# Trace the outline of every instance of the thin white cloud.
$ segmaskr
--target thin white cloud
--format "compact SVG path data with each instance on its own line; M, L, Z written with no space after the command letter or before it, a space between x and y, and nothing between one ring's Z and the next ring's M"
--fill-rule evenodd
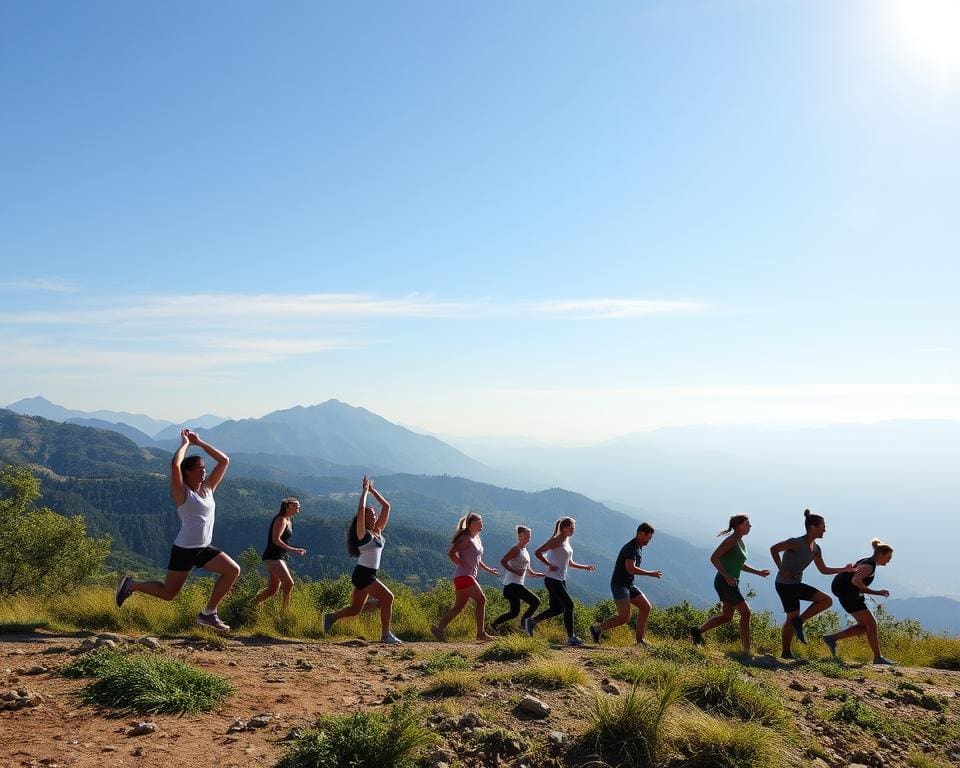
M708 309L707 305L690 301L681 301L617 298L595 298L591 299L556 300L537 302L525 305L531 312L578 318L616 319L628 319L669 314L687 314L703 312Z
M921 353L930 354L934 354L945 353L949 351L948 347L938 346L926 346L920 347L917 351Z
M940 383L898 384L756 385L702 386L678 386L570 388L501 388L489 390L492 395L538 399L546 398L578 400L585 399L662 397L745 398L836 397L855 398L881 395L909 397L930 396L945 396L960 397L960 383L944 382Z
M75 282L70 280L50 278L36 278L32 279L5 281L0 281L0 290L25 291L42 291L58 293L71 293L76 291L77 287Z

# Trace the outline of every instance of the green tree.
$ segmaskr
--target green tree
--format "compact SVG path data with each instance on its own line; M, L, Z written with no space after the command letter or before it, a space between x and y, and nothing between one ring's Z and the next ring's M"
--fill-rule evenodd
M110 549L110 537L92 538L87 536L83 516L66 517L47 508L33 506L40 495L40 482L27 467L7 464L0 469L0 597L23 593L45 595L66 591L77 587L100 569Z

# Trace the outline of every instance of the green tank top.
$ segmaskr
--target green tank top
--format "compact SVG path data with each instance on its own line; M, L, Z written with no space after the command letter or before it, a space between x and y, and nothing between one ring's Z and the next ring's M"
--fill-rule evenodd
M739 579L743 566L747 559L747 551L742 539L718 559L729 576L735 579Z

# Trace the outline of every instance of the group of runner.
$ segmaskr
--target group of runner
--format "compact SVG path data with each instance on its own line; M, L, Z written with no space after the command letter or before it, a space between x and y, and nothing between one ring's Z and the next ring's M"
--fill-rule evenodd
M486 627L486 597L477 579L480 569L503 579L503 595L510 607L490 624L496 630L520 616L519 628L532 637L539 623L561 614L570 646L584 645L574 632L574 603L565 586L569 569L595 571L598 566L575 562L571 542L577 523L571 516L557 519L552 535L533 552L545 570L534 570L527 547L533 534L529 526L517 525L517 542L500 559L503 572L483 562L482 516L472 512L459 520L447 554L454 565L455 602L431 630L438 641L445 641L445 628L473 601L478 641L493 640ZM241 571L232 557L211 546L215 512L214 492L229 465L229 458L189 429L182 429L180 445L171 460L171 492L181 522L163 582L137 580L125 575L116 589L116 603L119 608L135 591L170 601L178 594L192 568L204 568L218 575L208 603L196 618L197 623L222 631L229 630L216 611ZM792 639L805 643L804 623L832 605L832 597L803 582L803 571L813 562L824 575L834 575L832 591L857 624L822 638L833 656L841 639L865 634L877 664L893 664L880 653L876 619L865 604L865 595L889 596L889 591L870 589L877 567L890 563L892 547L874 538L872 555L838 568L825 565L818 541L827 530L823 517L804 510L805 534L776 543L769 549L777 569L776 588L786 615L781 631L783 659L792 659ZM347 527L347 551L358 561L351 576L353 588L349 605L323 616L324 633L329 633L335 622L371 609L380 611L382 643L402 643L391 631L393 594L378 576L391 504L365 475L356 514ZM734 515L720 535L725 537L709 559L718 572L713 583L723 609L699 627L689 627L692 642L702 645L704 633L729 622L738 614L742 652L750 653L750 608L739 587L742 572L766 578L771 571L748 566L745 539L752 527L748 515ZM616 556L610 586L617 613L589 628L594 643L601 644L603 633L629 621L633 607L637 608L636 643L644 645L651 603L634 582L637 575L661 579L662 571L641 568L643 548L650 544L656 530L644 521ZM286 497L268 527L267 542L262 558L270 579L267 586L252 599L254 606L281 591L283 608L287 608L294 582L286 561L289 553L304 555L306 550L290 545L293 517L301 512L298 499ZM526 577L542 578L549 597L549 607L537 613L541 601L526 585ZM198 447L217 463L208 477L202 455L185 456L190 444ZM367 503L370 495L378 502L379 512ZM811 603L801 614L800 601Z

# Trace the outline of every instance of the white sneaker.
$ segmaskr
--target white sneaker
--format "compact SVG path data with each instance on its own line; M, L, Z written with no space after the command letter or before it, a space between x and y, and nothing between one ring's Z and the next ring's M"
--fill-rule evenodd
M397 637L391 632L387 632L381 639L381 642L385 644L397 645L398 644L403 644L403 641Z

